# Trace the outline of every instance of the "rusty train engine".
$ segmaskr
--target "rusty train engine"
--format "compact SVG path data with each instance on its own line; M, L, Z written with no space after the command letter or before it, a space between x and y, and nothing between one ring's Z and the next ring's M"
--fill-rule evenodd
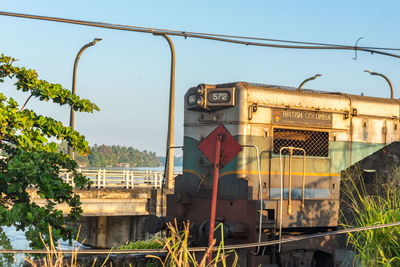
M386 145L399 139L400 135L397 125L399 121L399 100L308 90L299 91L291 87L236 82L227 84L209 85L203 84L189 89L185 95L183 173L175 179L174 193L167 196L166 217L149 217L146 228L153 233L163 229L165 222L175 219L179 222L190 221L191 245L196 246L207 246L210 225L211 197L213 186L213 164L202 152L198 146L218 127L222 127L231 134L240 147L240 152L219 170L215 224L222 223L223 227L214 234L218 243L223 236L226 245L275 240L291 236L331 231L337 229L340 203L340 172ZM238 251L240 266L258 266L263 263L279 266L334 266L336 239L328 236L323 238ZM229 149L228 145L222 148L221 155Z

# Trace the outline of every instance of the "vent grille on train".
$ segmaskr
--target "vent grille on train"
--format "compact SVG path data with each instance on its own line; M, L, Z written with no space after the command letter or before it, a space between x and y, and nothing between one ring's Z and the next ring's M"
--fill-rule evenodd
M329 153L329 132L308 131L304 130L286 129L274 128L273 152L278 155L281 147L290 147L303 148L306 152L306 156L328 157ZM293 155L303 155L302 151L293 151ZM287 155L288 151L287 150L283 150L282 153Z

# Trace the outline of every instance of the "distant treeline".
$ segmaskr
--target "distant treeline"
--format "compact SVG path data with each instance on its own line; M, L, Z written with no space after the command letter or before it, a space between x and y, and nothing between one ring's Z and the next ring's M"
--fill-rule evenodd
M96 145L89 147L92 153L84 157L80 155L75 154L75 159L80 166L100 167L113 166L122 163L129 163L130 167L156 167L161 165L161 163L155 152L150 152L146 150L140 151L132 147L128 147L116 145L108 146L110 145L98 145L94 144ZM59 150L67 154L67 143L64 142L58 145Z

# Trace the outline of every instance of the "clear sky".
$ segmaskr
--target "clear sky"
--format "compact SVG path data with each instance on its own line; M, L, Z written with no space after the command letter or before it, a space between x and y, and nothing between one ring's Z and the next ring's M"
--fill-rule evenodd
M85 135L90 144L120 144L153 151L160 155L165 153L168 110L170 56L168 44L163 38L148 34L119 31L33 20L0 16L1 33L0 38L0 52L18 59L18 65L36 69L41 78L71 88L73 64L76 54L83 45L97 37L104 39L93 47L88 48L81 57L78 68L77 83L77 93L82 97L92 99L102 110L93 114L76 113L76 128ZM65 1L43 0L0 0L2 11L140 26L164 28L179 30L251 36L270 38L354 45L356 40L361 37L360 46L400 47L400 1L396 0L280 1L263 0L249 1L135 1L73 0ZM383 79L363 72L366 68L383 73L390 78L395 89L395 98L400 98L400 59L359 52L355 61L353 51L311 51L253 47L172 36L176 51L176 102L175 145L181 145L183 141L183 96L187 89L200 83L219 83L237 81L245 81L298 87L303 80L317 73L324 74L319 78L306 84L306 88L335 91L383 97L390 97L388 86ZM69 119L69 109L54 104L31 101L28 106L45 115L50 115L68 125ZM10 89L9 84L1 85L0 90L22 102L28 96Z

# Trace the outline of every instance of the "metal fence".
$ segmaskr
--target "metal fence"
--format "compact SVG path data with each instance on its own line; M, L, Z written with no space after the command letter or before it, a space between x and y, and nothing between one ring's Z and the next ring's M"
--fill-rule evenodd
M161 188L163 180L164 173L159 171L143 170L119 170L97 169L78 169L81 173L92 181L94 186L98 188L144 188L148 187L155 188ZM74 182L70 173L65 170L60 171L60 176L64 181L64 182L68 183L74 187ZM179 174L175 172L174 177Z

